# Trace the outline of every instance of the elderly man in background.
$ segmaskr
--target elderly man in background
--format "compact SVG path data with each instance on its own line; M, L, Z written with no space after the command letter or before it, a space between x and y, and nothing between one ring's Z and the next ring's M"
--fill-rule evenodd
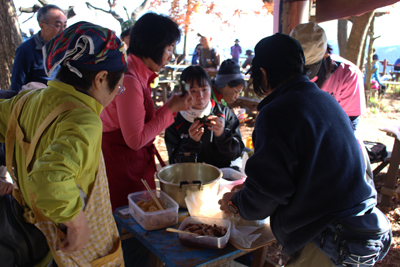
M13 68L12 67L11 87L10 89L17 92L21 91L22 87L30 82L34 82L38 83L35 88L46 87L47 82L55 77L59 67L54 71L50 78L47 76L44 69L43 62L42 47L55 36L66 28L67 24L67 19L62 9L54 5L46 5L38 10L37 17L41 30L19 46L16 51Z

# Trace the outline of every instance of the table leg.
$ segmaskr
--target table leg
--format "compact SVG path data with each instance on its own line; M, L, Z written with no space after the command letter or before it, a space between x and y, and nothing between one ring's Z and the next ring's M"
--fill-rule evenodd
M265 263L265 259L267 254L267 246L265 246L255 250L253 254L253 258L252 262L251 267L263 267Z
M394 189L397 183L398 172L399 168L400 160L400 142L396 137L394 143L389 166L388 171L385 178L384 187L390 189ZM390 206L392 197L393 196L384 194L382 195L381 204L384 206Z
M164 263L154 254L151 252L150 252L148 264L148 266L155 267L164 267Z
M165 86L162 91L162 95L163 103L164 105L167 101L168 86L169 85L165 85Z
M157 94L157 85L154 89L153 87L153 100L154 104L156 104Z

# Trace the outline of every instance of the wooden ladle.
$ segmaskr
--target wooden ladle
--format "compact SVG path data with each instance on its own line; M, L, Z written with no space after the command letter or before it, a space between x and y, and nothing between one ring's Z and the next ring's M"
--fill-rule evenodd
M173 228L166 228L166 231L171 232L186 234L199 236L203 236L196 233L189 232L180 230Z

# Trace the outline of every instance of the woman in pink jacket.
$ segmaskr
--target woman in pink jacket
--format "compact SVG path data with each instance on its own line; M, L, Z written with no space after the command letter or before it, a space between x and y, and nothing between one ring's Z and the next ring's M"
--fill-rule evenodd
M155 189L154 175L156 171L155 157L158 153L153 143L156 136L174 122L174 114L179 111L191 109L192 97L188 93L184 98L179 95L173 95L169 101L156 110L151 95L150 83L158 76L157 74L172 58L174 48L181 34L177 24L167 17L153 13L147 13L140 18L131 29L128 53L128 72L126 72L123 84L126 89L125 95L115 98L113 102L102 112L101 117L103 124L103 139L102 146L109 183L111 202L113 210L121 206L128 205L128 194L146 189L140 179L145 179L151 188Z

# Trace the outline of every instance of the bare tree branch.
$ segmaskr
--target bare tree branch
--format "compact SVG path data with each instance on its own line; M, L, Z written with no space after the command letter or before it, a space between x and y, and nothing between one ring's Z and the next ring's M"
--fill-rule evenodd
M48 5L48 2L44 0L38 0L38 2L40 2L43 6Z
M112 12L105 10L101 8L96 7L92 5L88 2L85 2L85 3L89 9L94 8L92 9L103 11L101 12L110 13Z
M42 6L38 4L36 4L31 7L20 7L19 10L22 13L33 13L33 15L22 23L24 23L31 19L35 14ZM67 19L69 19L75 16L76 14L74 11L74 6L68 6L70 7L66 10L64 10L65 15L66 13ZM48 5L47 1L41 0L37 0L44 6Z
M85 2L85 3L89 9L93 8L93 9L102 11L103 12L107 13L111 15L117 20L118 20L121 25L124 21L123 18L116 13L113 9L113 8L116 4L116 3L108 1L110 8L108 11L101 8L96 7L89 3L90 2Z
M146 8L150 1L148 0L144 0L143 3L134 10L131 15L131 19L135 21L137 20L140 13Z
M32 18L33 18L36 13L37 12L33 13L31 17L30 17L21 23L23 24L28 21Z
M123 7L126 13L128 19L129 19L129 15L126 7L124 5Z
M21 13L34 13L38 11L42 6L38 4L36 4L31 7L20 7L19 10Z

